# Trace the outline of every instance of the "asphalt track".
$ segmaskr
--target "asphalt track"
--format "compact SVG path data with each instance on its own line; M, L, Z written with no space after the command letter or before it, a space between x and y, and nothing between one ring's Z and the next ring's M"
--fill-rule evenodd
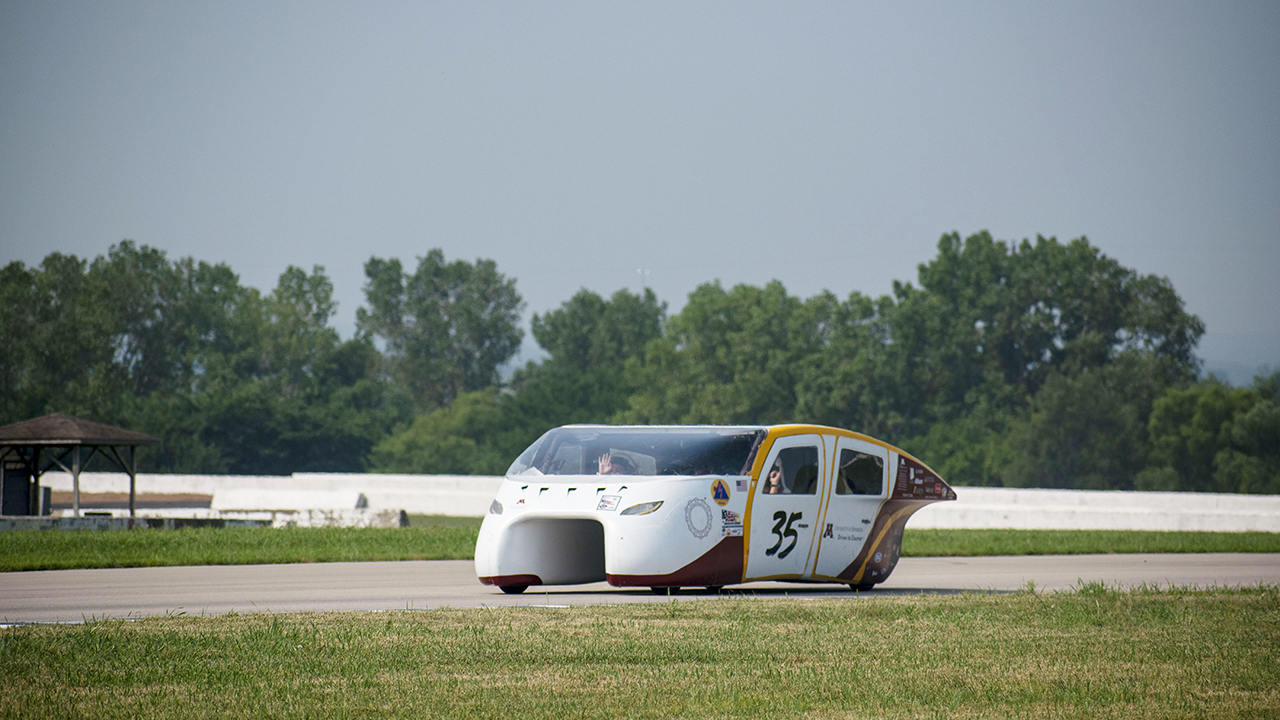
M137 568L0 573L0 623L63 622L162 615L213 616L227 613L424 610L442 608L590 605L670 601L645 589L618 589L604 583L531 589L522 595L506 595L477 581L471 561L423 561L314 564ZM721 594L774 598L797 597L840 597L855 600L904 594L1014 591L1034 582L1037 591L1067 590L1086 582L1101 582L1111 586L1249 586L1261 583L1280 585L1280 554L1120 554L1098 555L952 558L903 558L887 582L870 592L856 594L840 585L763 582L731 587ZM715 599L716 594L688 588L673 598L682 602Z

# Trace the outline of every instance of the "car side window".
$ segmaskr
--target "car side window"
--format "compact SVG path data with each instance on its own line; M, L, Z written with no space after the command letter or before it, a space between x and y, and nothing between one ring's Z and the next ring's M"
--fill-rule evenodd
M763 494L816 494L818 486L818 449L814 446L800 446L780 450L770 468L766 471L762 489Z
M882 458L848 449L841 450L836 490L837 495L881 495L883 488L884 462Z

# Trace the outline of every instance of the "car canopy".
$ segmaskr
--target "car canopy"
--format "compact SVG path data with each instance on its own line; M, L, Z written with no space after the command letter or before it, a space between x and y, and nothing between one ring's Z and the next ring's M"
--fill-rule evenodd
M596 474L601 457L607 455L614 461L617 474L648 476L730 475L740 476L749 474L755 453L768 431L764 426L595 426L580 425L560 427L549 431L527 448L508 469L507 475L573 475Z

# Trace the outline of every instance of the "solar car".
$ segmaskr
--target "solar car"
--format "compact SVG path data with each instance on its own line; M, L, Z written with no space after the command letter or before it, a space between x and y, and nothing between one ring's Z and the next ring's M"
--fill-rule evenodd
M547 432L523 452L510 467L481 526L474 556L479 581L516 594L532 586L605 582L618 587L647 586L662 594L693 586L717 590L725 586L761 580L840 583L865 591L888 578L900 558L902 531L910 515L929 503L956 499L955 491L925 464L894 446L856 432L823 426L794 424L773 426L563 426Z

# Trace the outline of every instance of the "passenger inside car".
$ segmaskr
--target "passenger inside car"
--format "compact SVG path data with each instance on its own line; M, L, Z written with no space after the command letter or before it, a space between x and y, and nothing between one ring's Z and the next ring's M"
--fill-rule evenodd
M846 449L841 454L836 490L837 495L880 495L883 489L883 460L878 457Z
M818 449L810 446L785 448L779 452L767 476L763 492L767 494L816 494L818 485Z
M613 455L607 451L598 458L598 474L605 475L634 475L639 474L636 469L634 463L627 457L620 455Z
M782 472L781 459L776 459L767 476L764 492L767 494L778 494L783 492L782 487Z

